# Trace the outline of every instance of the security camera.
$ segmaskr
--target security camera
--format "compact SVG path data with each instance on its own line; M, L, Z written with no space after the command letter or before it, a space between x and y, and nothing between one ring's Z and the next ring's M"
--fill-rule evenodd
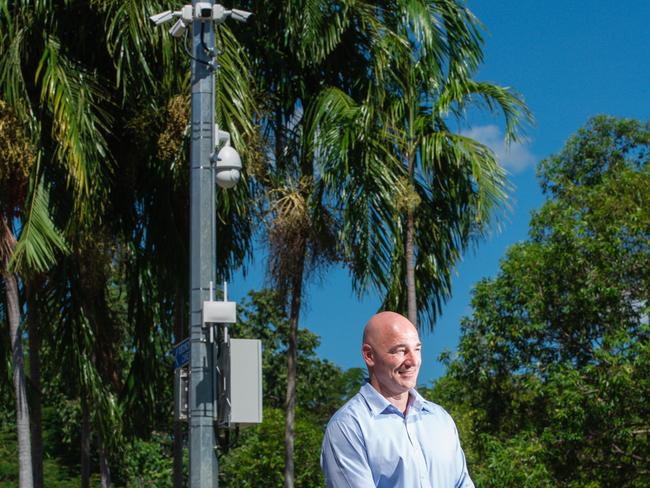
M246 22L248 18L252 15L252 12L237 9L233 9L229 12L231 12L231 17L236 20L242 22Z
M213 4L212 19L216 24L219 24L226 20L229 14L229 11L225 9L222 5L218 4Z
M207 2L198 2L195 6L195 18L202 21L211 20L213 15L213 7L211 3Z
M176 22L169 31L169 35L170 34L174 37L179 38L184 35L185 31L186 31L187 27L185 23L182 19L180 19L176 21Z
M217 24L224 22L227 18L231 17L240 22L245 22L253 14L247 11L236 9L228 10L219 4L213 4L209 2L198 2L194 5L190 4L184 6L178 11L166 11L150 16L150 20L157 26L167 22L176 17L181 17L172 27L168 32L175 37L181 37L186 31L189 25L195 20L203 22L211 21Z
M152 22L157 26L167 22L171 20L174 16L172 11L168 9L168 11L153 15L149 17Z
M226 145L217 153L216 164L216 181L219 187L226 189L234 187L239 182L242 166L241 159L237 151L231 145Z

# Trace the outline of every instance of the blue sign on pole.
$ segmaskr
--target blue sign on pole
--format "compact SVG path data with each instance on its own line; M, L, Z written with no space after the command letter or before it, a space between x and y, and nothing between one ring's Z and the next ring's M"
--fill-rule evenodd
M174 361L175 369L180 368L188 364L190 359L190 350L191 350L189 338L182 341L175 345L173 349Z

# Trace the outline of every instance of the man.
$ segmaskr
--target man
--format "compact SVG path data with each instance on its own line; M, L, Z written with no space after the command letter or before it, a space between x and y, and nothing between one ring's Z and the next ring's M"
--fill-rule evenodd
M421 345L417 330L408 319L394 312L382 312L372 317L363 332L362 355L371 377L355 396L336 412L328 424L321 451L321 465L328 488L473 488L475 484L470 479L454 422L443 408L422 398L415 389L421 361Z

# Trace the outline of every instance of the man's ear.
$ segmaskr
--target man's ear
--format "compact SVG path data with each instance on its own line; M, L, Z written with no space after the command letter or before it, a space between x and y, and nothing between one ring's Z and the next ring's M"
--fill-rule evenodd
M366 365L370 367L374 365L374 356L372 348L369 344L365 343L362 346L362 356L366 364Z

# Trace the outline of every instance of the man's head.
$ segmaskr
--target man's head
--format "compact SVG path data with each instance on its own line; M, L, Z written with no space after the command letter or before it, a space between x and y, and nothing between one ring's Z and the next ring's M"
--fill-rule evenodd
M416 386L418 373L421 363L421 345L417 330L410 321L401 315L393 312L382 312L373 316L366 325L363 334L362 355L370 374L370 382L376 390L386 397L392 397L406 392Z

